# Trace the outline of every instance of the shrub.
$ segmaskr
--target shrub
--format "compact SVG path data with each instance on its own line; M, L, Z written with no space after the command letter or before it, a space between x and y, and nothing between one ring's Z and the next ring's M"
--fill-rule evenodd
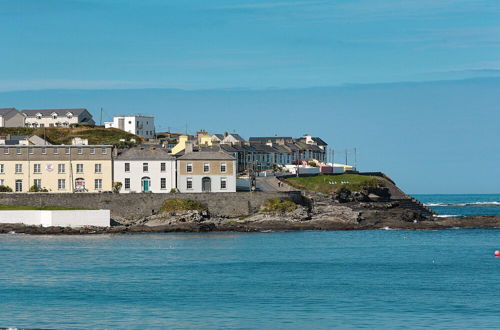
M308 161L308 165L313 167L317 167L317 163L314 161Z
M169 198L164 201L162 206L160 209L160 213L166 212L189 211L203 211L207 210L207 207L200 203L192 200L187 199L173 198Z
M297 204L292 201L285 201L279 198L273 198L275 199L270 199L266 201L262 207L262 211L266 213L278 212L282 213L291 212L297 209Z
M9 187L4 185L0 185L0 192L12 192L12 188Z
M122 183L120 182L113 182L113 192L115 193L119 193L122 187Z

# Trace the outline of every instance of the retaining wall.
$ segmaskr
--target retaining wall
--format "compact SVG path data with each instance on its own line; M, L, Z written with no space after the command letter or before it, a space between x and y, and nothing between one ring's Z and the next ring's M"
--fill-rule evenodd
M292 192L249 192L193 194L183 193L154 193L112 194L86 193L63 194L47 193L0 193L0 204L11 205L54 206L88 209L106 209L111 211L111 217L118 217L128 219L135 219L151 215L158 212L164 200L170 198L191 199L199 202L207 206L211 214L217 216L230 217L247 216L257 211L266 200L274 198L280 198L293 201L304 206L306 202L299 191Z

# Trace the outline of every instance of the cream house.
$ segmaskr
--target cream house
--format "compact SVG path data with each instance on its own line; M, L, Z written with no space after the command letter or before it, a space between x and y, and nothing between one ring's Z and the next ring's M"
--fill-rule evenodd
M236 192L236 158L222 151L209 151L191 152L191 149L188 147L185 154L177 159L177 187L180 192L187 193L229 192Z
M44 146L18 145L0 147L0 185L9 186L14 192L28 192L33 185L54 193L88 192L112 191L112 146L106 145L78 146L70 146L50 145Z
M80 124L95 125L95 122L92 118L92 114L85 109L41 109L37 110L23 110L21 111L25 118L25 127L67 127L73 124Z
M0 127L24 127L24 123L25 119L21 112L14 108L0 108Z
M168 153L166 149L159 146L151 145L142 145L137 147L119 151L114 160L114 181L122 183L120 193L141 192L146 192L161 193L170 192L172 188L176 188L175 165L175 158Z

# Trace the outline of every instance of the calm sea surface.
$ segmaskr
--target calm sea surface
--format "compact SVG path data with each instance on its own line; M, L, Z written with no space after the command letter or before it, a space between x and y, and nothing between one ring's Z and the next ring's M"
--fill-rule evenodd
M289 328L314 329L338 327L343 328L500 328L500 258L493 257L493 251L500 248L500 229L478 230L405 231L378 230L368 231L254 233L154 234L80 236L54 236L0 235L0 326L58 328Z

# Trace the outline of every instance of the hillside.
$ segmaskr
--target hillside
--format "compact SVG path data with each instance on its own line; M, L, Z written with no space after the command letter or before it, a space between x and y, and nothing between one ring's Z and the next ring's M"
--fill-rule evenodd
M63 144L67 145L71 144L72 138L76 137L88 139L89 144L102 145L116 145L120 144L120 139L125 139L126 142L133 138L139 143L144 140L140 137L115 128L91 127L77 127L73 128L53 127L48 127L46 128L0 128L0 136L11 135L37 135L43 138L45 136L48 141L53 144Z

